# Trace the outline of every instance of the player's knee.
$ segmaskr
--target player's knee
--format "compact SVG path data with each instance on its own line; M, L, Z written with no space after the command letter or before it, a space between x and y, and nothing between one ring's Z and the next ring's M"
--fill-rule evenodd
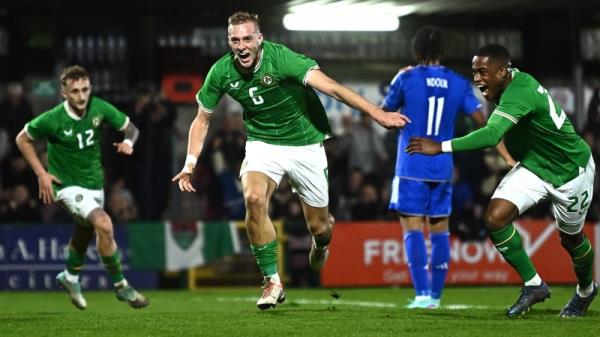
M325 217L317 217L310 219L307 225L310 232L314 235L318 235L323 234L330 237L330 233L335 221L334 217L330 213Z
M96 230L97 235L103 239L109 239L113 237L113 227L112 222L109 216L106 212L100 210L98 211L93 211L90 217L90 220Z
M256 193L247 193L245 200L246 208L249 212L254 213L263 211L266 207L266 196L262 196Z
M486 226L489 231L496 231L501 229L505 227L508 223L504 216L499 212L498 212L493 209L488 208L485 213L484 215L484 219L483 219Z
M570 252L571 251L573 250L583 242L584 238L583 232L580 232L576 234L567 234L563 232L559 232L560 234L560 241L563 248Z

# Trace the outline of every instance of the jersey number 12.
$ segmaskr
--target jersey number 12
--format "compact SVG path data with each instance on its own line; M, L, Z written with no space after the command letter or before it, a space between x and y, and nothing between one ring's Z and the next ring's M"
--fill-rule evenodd
M82 149L86 146L90 146L94 144L94 138L93 140L94 132L92 129L85 130L85 132L87 136L84 141L84 137L81 133L77 133L77 137L79 145L79 148Z

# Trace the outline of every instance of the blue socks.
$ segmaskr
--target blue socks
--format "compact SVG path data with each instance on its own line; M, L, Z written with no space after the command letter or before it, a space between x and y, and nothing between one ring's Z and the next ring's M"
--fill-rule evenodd
M450 243L448 231L443 233L430 233L431 251L431 265L432 269L431 276L431 297L434 299L440 299L444 286L448 271L448 267L450 260Z
M428 267L427 258L427 251L423 233L419 231L409 231L404 237L405 247L408 259L409 270L416 293L416 296L429 296L430 294L429 276L427 268Z
M448 267L450 260L450 241L448 232L430 234L431 250L431 282L428 267L427 250L423 233L419 231L409 231L404 237L404 242L409 264L409 269L414 288L417 296L430 296L434 299L440 299L444 286L448 271Z

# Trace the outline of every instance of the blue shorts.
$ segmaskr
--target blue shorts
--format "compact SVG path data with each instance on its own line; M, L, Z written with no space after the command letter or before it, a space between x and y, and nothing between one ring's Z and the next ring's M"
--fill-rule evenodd
M449 216L452 210L452 186L451 182L440 182L424 181L395 177L392 184L391 199L388 208L404 215L413 216L444 217Z

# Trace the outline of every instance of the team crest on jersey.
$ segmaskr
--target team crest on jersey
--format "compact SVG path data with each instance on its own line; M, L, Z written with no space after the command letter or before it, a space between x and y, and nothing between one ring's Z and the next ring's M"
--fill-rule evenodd
M98 127L100 125L101 121L102 120L98 117L94 117L92 120L93 125L94 127Z
M265 86L271 86L274 84L274 80L272 76L268 74L265 74L261 79L261 83Z
M77 202L81 202L83 199L83 195L81 194L77 194L75 197L75 201Z

